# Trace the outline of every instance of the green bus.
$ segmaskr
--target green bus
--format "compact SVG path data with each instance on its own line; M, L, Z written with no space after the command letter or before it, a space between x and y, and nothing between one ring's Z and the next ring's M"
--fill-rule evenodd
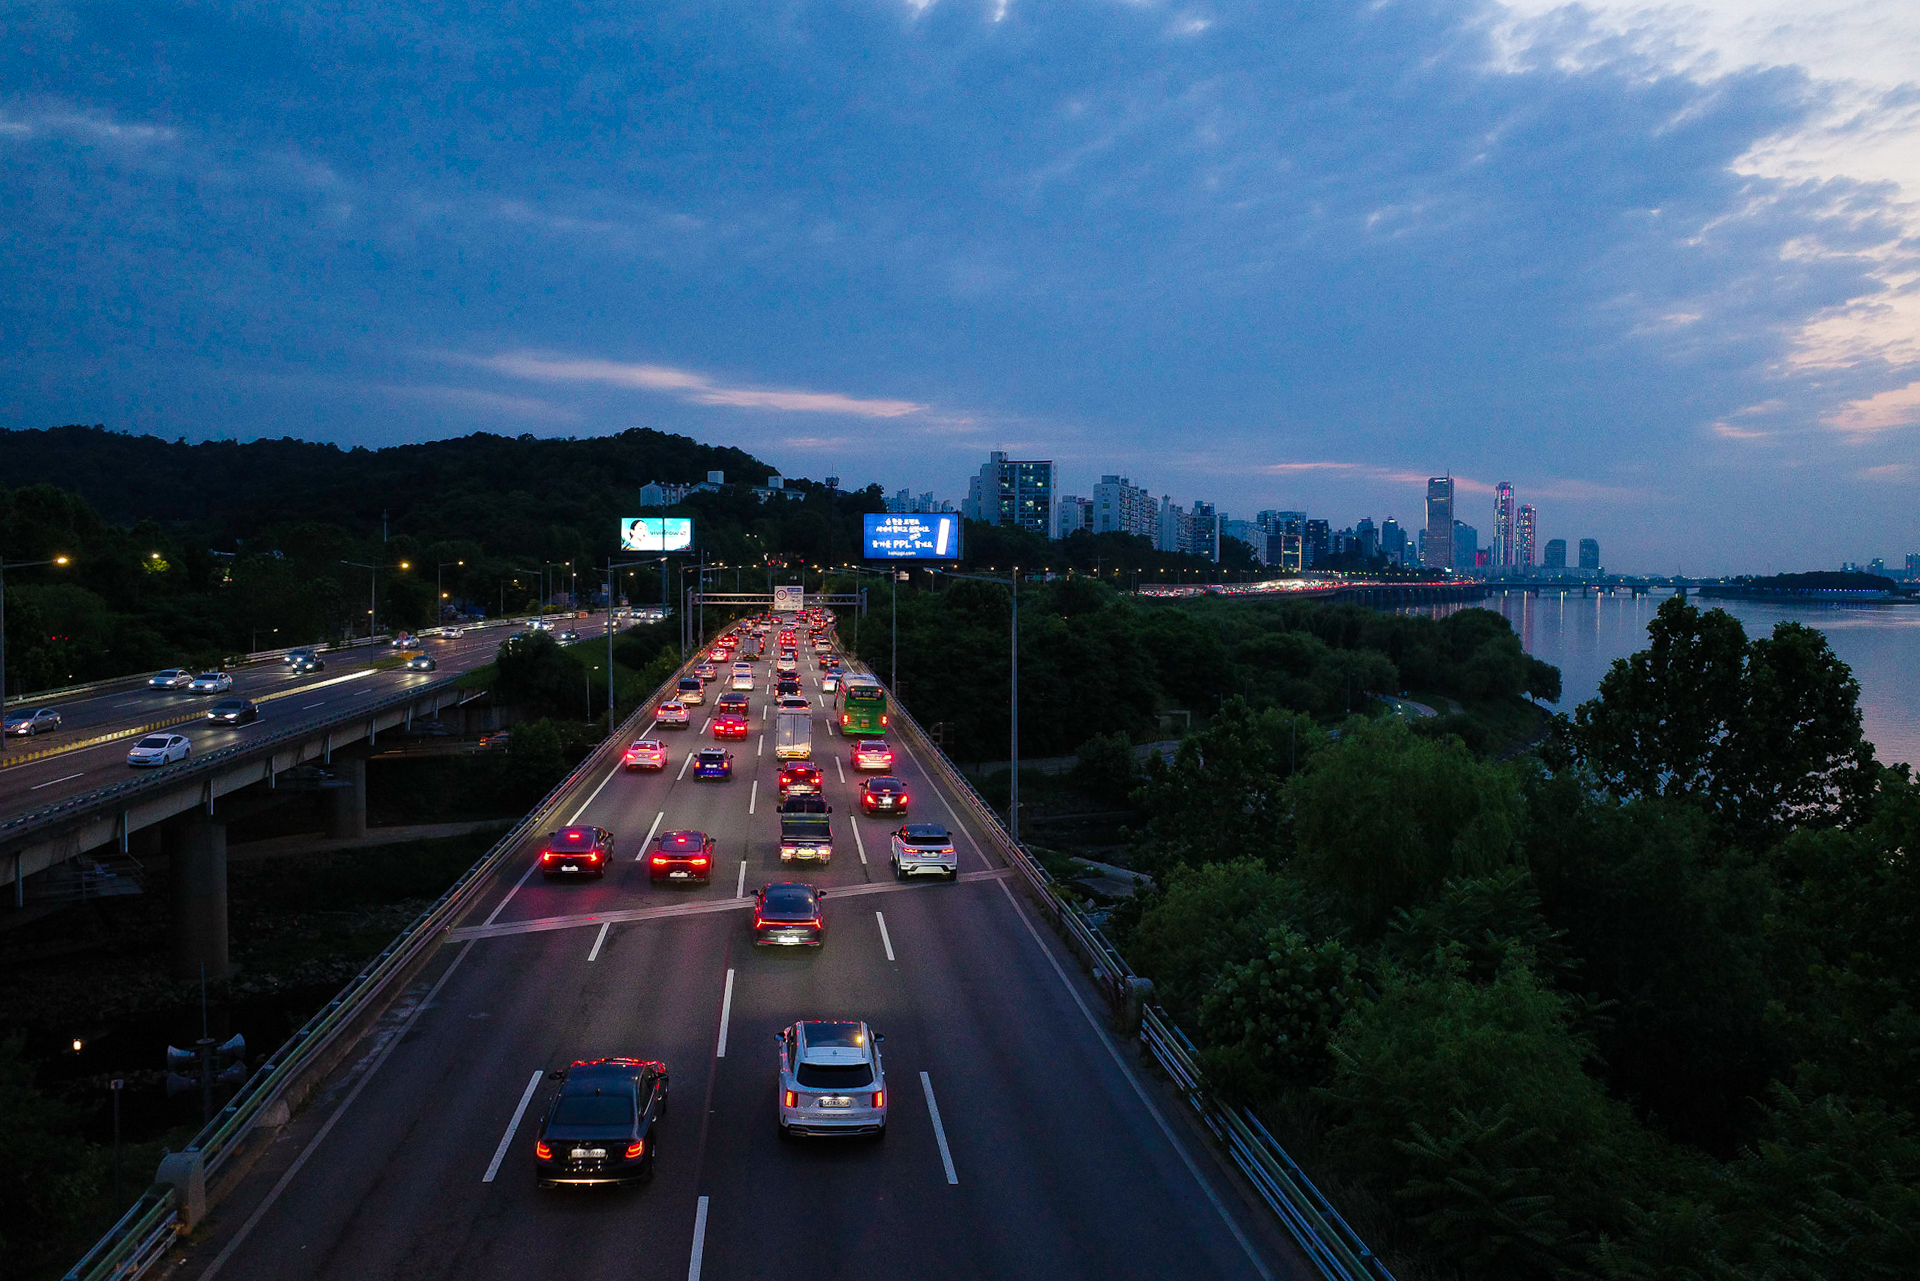
M835 695L836 722L841 733L849 737L880 734L888 724L887 697L881 686L870 678L849 676L839 680Z

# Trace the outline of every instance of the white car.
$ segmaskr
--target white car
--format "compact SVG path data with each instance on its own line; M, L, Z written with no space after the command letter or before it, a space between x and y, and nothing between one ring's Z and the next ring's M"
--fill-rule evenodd
M796 695L783 695L777 699L777 710L806 712L811 710L811 706L804 697Z
M686 729L690 723L690 712L685 704L676 700L666 700L659 705L656 712L656 721L662 726L675 726Z
M457 639L463 637L464 633L464 629L458 626L445 628L442 633L445 638L452 639Z
M879 1043L885 1038L860 1021L801 1020L775 1036L779 1047L779 1076L776 1095L780 1135L857 1136L884 1137L888 1113L888 1101Z
M729 684L731 690L738 692L752 692L758 683L751 669L750 669L743 673L737 670L732 673Z
M232 677L226 673L215 671L206 671L194 677L188 686L189 692L200 693L223 693L231 690L233 684Z
M926 823L905 825L891 833L891 867L896 880L906 880L915 875L926 874L943 875L949 882L958 878L957 853L951 836L942 825Z
M185 669L167 669L156 673L147 682L150 688L175 690L188 687L193 679L193 673Z
M191 754L191 743L186 736L174 733L157 733L147 735L136 742L128 754L127 763L131 766L160 766L176 761L185 761Z

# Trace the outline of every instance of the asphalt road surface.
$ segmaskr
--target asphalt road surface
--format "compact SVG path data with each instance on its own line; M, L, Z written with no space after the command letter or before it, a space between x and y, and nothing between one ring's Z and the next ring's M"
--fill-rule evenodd
M396 651L382 646L324 654L326 669L303 675L280 663L257 664L232 671L233 689L218 695L135 687L14 706L11 710L43 706L58 708L63 720L59 730L9 739L0 761L0 819L135 776L125 759L135 739L129 735L84 748L76 745L103 736L184 716L198 716L166 729L189 736L196 757L272 731L275 721L320 715L329 709L350 712L353 706L412 685L426 684L492 662L502 641L519 629L506 626L466 631L460 638L427 638L416 647L436 658L437 671L375 670L372 664L392 658ZM249 726L214 726L203 719L206 706L228 697L247 697L260 705L260 719ZM572 621L584 644L604 636L604 617ZM15 765L6 762L35 751L64 748L50 757Z
M836 845L829 866L782 868L777 856L777 774L763 685L730 781L702 782L680 772L685 753L711 743L702 706L691 729L665 732L673 762L662 775L599 773L585 778L558 817L610 828L618 838L615 867L602 881L546 882L533 874L534 845L509 863L422 976L182 1251L181 1278L491 1279L566 1278L1252 1278L1307 1276L1263 1213L1248 1208L1170 1094L1140 1071L1132 1045L1114 1041L1092 987L920 766L896 745L896 771L911 787L913 820L945 823L959 835L960 882L897 884L886 866L891 820L860 816L846 739L832 733L811 664L804 667L816 708L814 758L824 771ZM611 1054L665 1060L673 1083L652 1185L622 1190L537 1190L531 1151L539 1119L557 1087L544 1072ZM864 1018L882 1033L891 1116L885 1140L782 1140L775 1117L776 1032L800 1017ZM753 888L783 878L825 886L826 945L818 950L753 947L749 934ZM718 864L709 886L652 886L638 857L650 833L691 827L717 837Z

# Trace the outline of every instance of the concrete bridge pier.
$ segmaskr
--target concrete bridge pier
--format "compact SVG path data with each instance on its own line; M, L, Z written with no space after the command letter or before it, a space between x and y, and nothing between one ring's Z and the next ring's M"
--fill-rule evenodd
M175 979L197 979L203 971L209 980L226 978L229 970L229 952L226 824L192 813L167 825L166 839L169 855L169 888L171 911L171 966Z
M358 755L336 756L333 761L334 782L328 789L328 836L337 839L363 839L367 833L367 808L366 759Z

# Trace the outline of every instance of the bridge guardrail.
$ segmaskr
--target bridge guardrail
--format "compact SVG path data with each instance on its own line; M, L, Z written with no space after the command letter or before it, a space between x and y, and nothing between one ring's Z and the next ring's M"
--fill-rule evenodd
M622 749L628 730L675 688L681 675L696 665L705 650L698 650L648 697L598 746L329 1002L257 1069L183 1152L201 1154L204 1175L209 1181L265 1109L281 1099L342 1032L384 996L395 978L407 972L466 909L493 870L550 817L578 783ZM174 1187L156 1182L65 1275L63 1281L133 1281L159 1261L175 1236L180 1219ZM445 681L414 689L439 688Z
M1394 1281L1390 1271L1251 1110L1226 1103L1209 1085L1198 1062L1196 1047L1159 1007L1141 1003L1139 1039L1325 1281ZM888 689L894 727L913 743L917 754L957 795L1009 864L1023 875L1071 948L1084 959L1114 1012L1126 1011L1134 998L1135 974L1114 946L1063 891L1053 876L1008 832L998 812L982 796Z

